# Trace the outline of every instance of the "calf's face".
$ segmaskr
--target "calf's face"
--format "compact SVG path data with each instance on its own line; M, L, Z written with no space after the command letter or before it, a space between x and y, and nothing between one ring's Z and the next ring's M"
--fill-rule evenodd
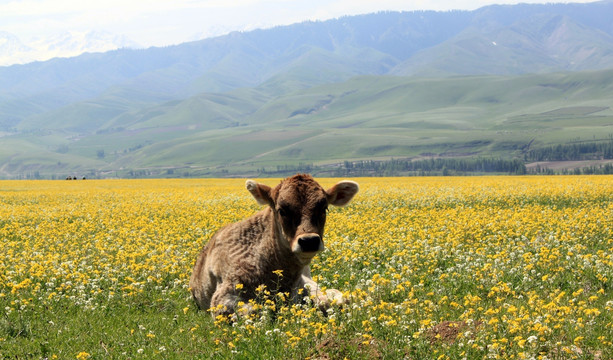
M272 208L276 226L279 230L282 245L290 248L292 252L305 261L312 259L316 254L324 249L323 235L328 205L341 206L347 205L358 191L358 184L352 181L342 181L325 191L313 178L307 175L296 175L282 181L274 190L264 184L259 184L252 180L247 180L246 187L259 203L268 205Z

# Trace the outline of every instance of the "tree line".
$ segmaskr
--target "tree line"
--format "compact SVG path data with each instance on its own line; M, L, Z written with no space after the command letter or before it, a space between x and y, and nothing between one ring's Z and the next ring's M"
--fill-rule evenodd
M518 159L486 158L435 158L418 160L404 159L394 159L382 161L369 160L353 162L345 161L341 167L337 169L336 174L341 175L374 176L398 176L402 175L406 176L415 175L419 176L454 175L460 175L484 173L515 174L526 174L526 168L524 162Z
M301 172L339 177L344 176L445 176L492 173L518 175L527 173L526 167L523 161L519 159L485 158L433 158L420 160L402 159L380 160L345 161L339 164L329 165L300 164L296 165L278 165L274 168L258 168L259 175L266 176L285 176L292 173Z
M530 174L549 175L606 175L613 174L613 164L608 163L603 165L594 165L586 167L581 168L579 167L571 169L562 169L555 171L552 169L545 167L538 166L529 172Z
M567 144L560 144L552 146L538 148L527 151L524 156L524 160L527 162L550 161L575 161L586 160L609 159L613 159L613 135L609 135L610 139L605 141L580 142Z

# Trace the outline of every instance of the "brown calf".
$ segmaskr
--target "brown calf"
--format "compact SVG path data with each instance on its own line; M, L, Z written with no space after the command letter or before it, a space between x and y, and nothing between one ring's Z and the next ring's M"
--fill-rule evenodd
M323 295L319 290L318 286L311 278L309 264L313 257L324 248L323 235L328 205L342 206L347 205L358 191L358 184L352 181L342 181L326 191L310 176L299 174L284 180L274 189L247 179L246 188L260 204L269 206L251 217L223 228L213 236L197 258L190 281L192 294L199 308L204 310L213 309L213 315L235 313L238 301L246 302L256 297L256 288L264 284L269 291L289 292L295 302L309 293L320 308L325 309L335 302L345 302L339 290L329 289ZM307 290L302 295L301 289Z

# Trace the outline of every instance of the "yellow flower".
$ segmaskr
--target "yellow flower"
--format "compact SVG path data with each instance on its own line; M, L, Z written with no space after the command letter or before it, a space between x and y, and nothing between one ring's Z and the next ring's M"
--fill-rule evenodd
M283 275L283 270L281 269L277 269L279 270L275 270L272 272L278 276L278 277L282 277Z
M85 352L79 352L76 356L77 359L80 360L88 359L91 355L89 353Z

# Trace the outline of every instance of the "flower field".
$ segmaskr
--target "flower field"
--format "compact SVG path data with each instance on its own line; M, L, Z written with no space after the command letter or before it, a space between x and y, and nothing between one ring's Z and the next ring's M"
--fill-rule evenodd
M613 359L613 176L528 177L402 178L360 178L360 192L347 208L330 208L325 236L326 250L312 262L312 275L322 286L338 288L351 298L351 303L323 314L307 304L293 305L263 289L254 313L234 321L197 310L189 295L188 282L195 257L208 238L223 225L239 220L261 209L244 188L244 180L162 180L0 181L0 358L97 359L111 358L150 359L233 358L270 359ZM338 179L319 179L324 187L333 185ZM275 185L279 180L264 179L264 183Z

